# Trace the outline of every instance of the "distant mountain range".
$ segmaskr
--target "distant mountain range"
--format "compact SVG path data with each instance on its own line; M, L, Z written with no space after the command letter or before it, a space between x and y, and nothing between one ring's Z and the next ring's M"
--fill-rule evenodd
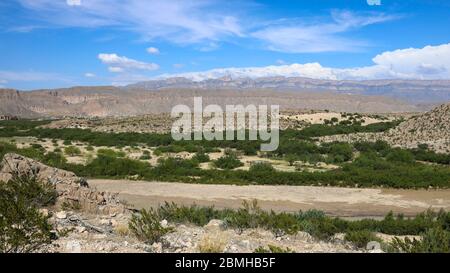
M282 109L306 109L342 111L349 112L415 112L427 110L438 104L450 101L450 80L435 80L431 81L413 80L338 81L303 78L268 77L252 79L248 78L233 79L228 77L199 81L194 81L184 78L172 78L142 82L122 87L105 86L87 87L78 87L29 91L21 91L10 89L0 89L0 115L13 115L21 117L50 117L73 116L91 117L96 116L128 116L152 113L170 112L173 106L179 104L192 105L194 96L202 96L205 104L218 104L223 106L227 104L279 104Z
M257 89L266 89L282 91L308 92L329 91L345 94L377 96L385 96L402 100L413 104L430 103L440 103L450 101L450 80L381 80L359 81L347 81L325 80L297 77L276 77L248 78L241 78L233 79L229 76L215 79L209 79L201 81L195 81L185 78L170 78L159 80L153 80L130 85L126 88L134 88L148 90L154 90L168 88L218 89L248 90Z

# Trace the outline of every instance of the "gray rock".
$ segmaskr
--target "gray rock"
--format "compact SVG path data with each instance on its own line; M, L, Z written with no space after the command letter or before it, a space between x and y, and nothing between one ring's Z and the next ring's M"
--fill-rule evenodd
M64 211L60 211L56 213L55 216L57 219L66 219L67 217L67 213Z
M164 220L160 221L160 223L163 228L167 228L168 226L168 221L166 219L162 219Z
M211 219L208 224L204 226L205 231L208 232L213 232L222 231L226 229L226 227L224 221L215 219Z
M381 250L381 246L379 242L375 241L371 241L367 243L366 248L368 250Z
M152 252L158 253L162 253L162 244L160 243L153 243L151 247Z
M69 241L66 243L65 250L70 253L81 253L81 245L79 241L73 240L71 241Z

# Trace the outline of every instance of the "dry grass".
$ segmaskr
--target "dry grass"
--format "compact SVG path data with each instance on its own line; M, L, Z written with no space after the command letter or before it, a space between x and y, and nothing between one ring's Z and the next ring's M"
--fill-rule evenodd
M120 236L124 236L124 237L129 235L130 233L130 229L129 231L128 225L124 224L120 224L118 225L114 228L114 232Z
M198 244L198 250L202 253L223 253L229 241L229 237L227 233L225 232L214 232L212 233L206 233L202 238Z

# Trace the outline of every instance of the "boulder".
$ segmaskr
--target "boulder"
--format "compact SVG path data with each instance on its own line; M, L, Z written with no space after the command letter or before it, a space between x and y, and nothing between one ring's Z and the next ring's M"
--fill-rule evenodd
M375 241L371 241L367 243L366 248L368 250L374 251L375 250L381 250L381 244L379 242Z
M208 224L204 226L205 231L208 232L213 232L222 231L226 229L226 227L224 221L216 219L211 219Z

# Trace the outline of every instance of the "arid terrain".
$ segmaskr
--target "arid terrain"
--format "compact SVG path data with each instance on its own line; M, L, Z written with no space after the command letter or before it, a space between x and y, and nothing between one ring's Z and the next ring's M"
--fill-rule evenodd
M253 90L268 87L246 82L234 91L209 90L206 86L195 86L198 90L187 89L175 90L177 83L163 81L160 87L156 82L130 86L126 88L105 87L23 92L8 90L2 91L0 131L1 181L6 200L14 195L5 194L10 190L29 186L31 196L38 189L40 196L46 196L48 190L55 191L54 199L37 208L33 198L25 207L40 212L34 217L44 217L50 226L46 232L47 240L38 245L34 252L316 252L414 252L406 246L421 249L429 237L446 236L445 224L450 208L450 110L448 103L423 111L434 103L423 105L394 101L385 97L368 96L367 90L380 83L364 83L358 92L350 94L342 93L351 83L343 83L332 95L326 91L315 93L286 91L285 86L279 90ZM204 103L226 103L268 102L281 104L279 148L271 152L259 151L261 141L176 141L169 135L174 120L166 110L174 103L192 104L193 96L205 96ZM439 85L443 82L409 82L407 86ZM10 202L5 201L2 208L11 211ZM194 88L190 82L182 88Z
M281 109L310 110L330 110L340 112L378 113L397 112L417 112L427 110L439 104L450 100L449 93L448 81L409 81L405 80L373 81L331 81L300 78L271 77L255 79L246 78L230 79L226 78L196 82L182 78L172 78L139 83L123 87L106 86L88 87L77 87L58 89L23 91L8 89L0 89L0 115L9 115L21 117L86 117L131 116L170 112L173 106L179 104L192 105L194 97L203 97L203 101L207 104L217 104L223 106L229 104L273 104L280 105Z
M388 212L402 213L408 216L413 216L427 209L450 209L450 189L428 190L362 189L323 187L295 186L262 186L252 185L246 186L187 184L177 183L116 180L88 180L89 184L102 191L119 193L120 198L136 208L157 207L167 201L189 206L193 204L205 206L214 206L218 208L239 208L243 201L249 201L256 199L262 208L268 210L291 212L302 210L316 209L324 211L328 215L353 218L366 217L382 217Z

